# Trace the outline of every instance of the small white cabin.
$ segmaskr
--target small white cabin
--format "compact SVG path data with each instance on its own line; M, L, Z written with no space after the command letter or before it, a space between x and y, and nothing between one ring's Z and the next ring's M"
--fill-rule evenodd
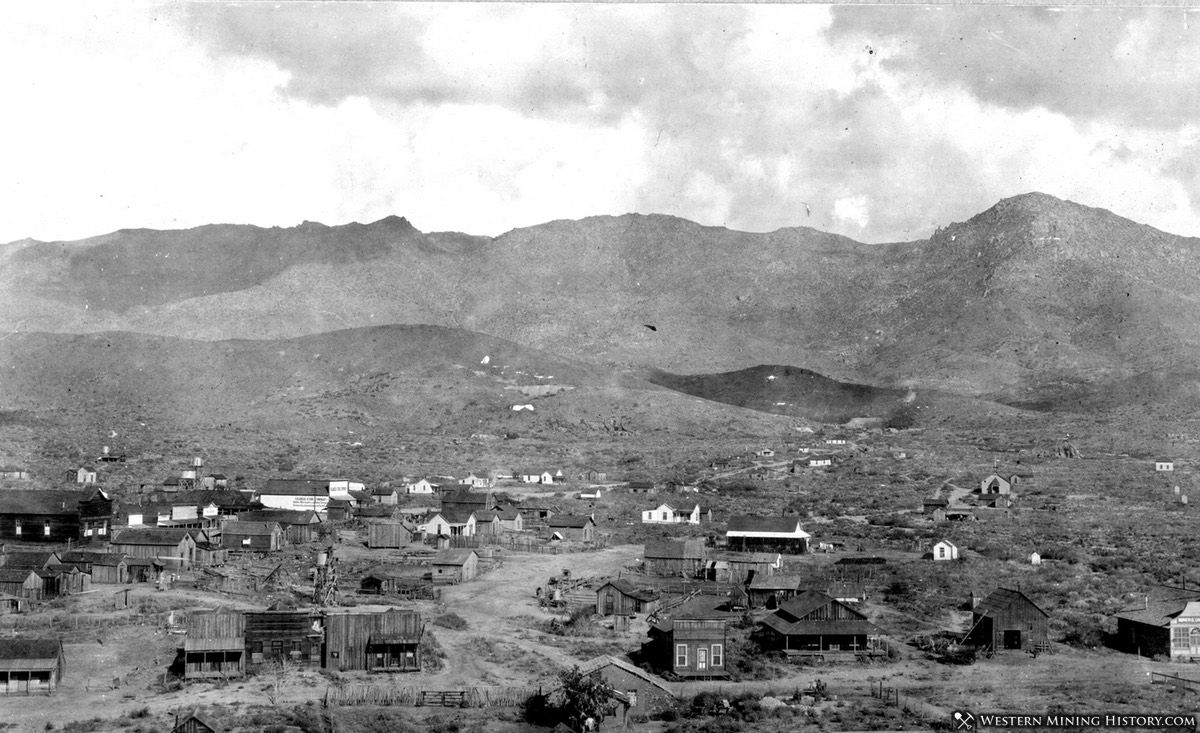
M955 560L959 559L959 550L956 545L946 540L942 540L933 546L932 555L934 561L942 561Z

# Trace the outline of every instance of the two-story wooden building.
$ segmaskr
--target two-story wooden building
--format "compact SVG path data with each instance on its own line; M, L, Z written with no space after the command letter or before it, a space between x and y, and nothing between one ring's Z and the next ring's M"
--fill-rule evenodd
M689 678L727 677L726 667L727 629L729 614L715 609L711 599L702 597L671 611L669 616L661 618L652 617L650 624L650 654L660 669L668 670L680 677Z
M369 672L415 672L421 669L420 645L425 625L420 614L413 610L388 609L363 611L327 612L325 616L325 650L324 667L340 671L362 670Z

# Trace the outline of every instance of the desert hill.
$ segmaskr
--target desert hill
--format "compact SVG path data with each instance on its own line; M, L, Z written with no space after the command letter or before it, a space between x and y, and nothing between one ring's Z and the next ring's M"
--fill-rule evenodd
M0 326L15 331L91 332L117 330L206 339L278 339L381 324L430 324L479 332L577 361L692 375L728 371L764 364L791 364L843 381L898 389L935 388L1013 402L1053 402L1057 395L1119 386L1146 374L1175 371L1200 355L1199 240L1171 235L1103 211L1037 193L1008 198L965 222L949 224L924 241L869 245L803 227L760 233L738 232L662 215L605 216L543 224L488 238L452 233L423 234L402 218L334 227L308 223L288 230L224 225L177 232L125 231L72 243L17 242L0 249Z

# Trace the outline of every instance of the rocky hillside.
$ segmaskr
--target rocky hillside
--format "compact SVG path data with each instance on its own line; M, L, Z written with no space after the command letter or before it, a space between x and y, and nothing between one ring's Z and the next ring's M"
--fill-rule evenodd
M1011 401L1043 401L1136 380L1139 375L1173 372L1200 356L1200 240L1174 236L1111 214L1037 193L1002 201L972 219L940 229L926 241L871 245L801 227L751 235L666 216L629 215L547 223L491 238L422 233L401 218L335 227L307 224L291 229L217 226L179 232L126 231L72 243L17 242L0 249L0 324L5 330L79 332L126 330L169 336L274 339L379 324L429 324L477 331L578 361L692 374L736 370L760 364L792 364L844 381L901 389L929 387Z

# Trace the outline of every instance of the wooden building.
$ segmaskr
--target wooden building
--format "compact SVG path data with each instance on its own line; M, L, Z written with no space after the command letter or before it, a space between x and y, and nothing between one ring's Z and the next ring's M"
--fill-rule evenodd
M792 598L801 593L802 577L795 574L756 574L754 578L746 587L749 605L753 608L774 608L779 604Z
M277 606L265 611L245 612L245 641L247 670L258 666L285 662L303 666L319 666L321 662L323 637L319 615L314 611L283 608Z
M1200 590L1157 586L1150 589L1137 606L1117 612L1116 648L1143 656L1168 656L1171 652L1171 622L1179 616L1190 602L1200 600Z
M269 479L257 493L258 500L265 507L275 509L325 511L331 497L330 482L325 479Z
M674 708L676 702L674 694L665 680L640 668L629 662L606 654L580 666L580 672L584 675L599 680L624 696L626 704L620 705L611 718L612 728L627 729L635 725L634 721L643 719ZM610 728L610 718L605 718L603 727Z
M651 640L650 655L660 669L668 670L680 677L689 678L727 677L725 657L728 614L716 611L708 600L702 598L688 603L672 612L669 618L651 620L649 632Z
M37 601L43 599L43 583L37 572L31 569L12 569L0 567L0 593L10 596L22 598L28 601Z
M281 550L284 545L284 531L277 522L271 521L240 521L229 522L224 525L222 539L223 547L229 550L249 552L275 552Z
M323 523L319 513L312 510L267 509L247 511L239 514L239 520L255 522L270 522L277 523L283 531L284 535L283 539L286 544L305 544L319 539L319 531Z
M432 562L432 579L435 584L455 584L473 579L478 573L478 554L472 549L447 549L437 553Z
M421 671L420 643L424 628L423 619L417 611L392 609L384 611L368 611L328 612L325 617L325 650L324 667L340 671L363 670L370 672L402 672Z
M499 505L492 510L492 514L499 520L500 528L501 532L523 532L525 528L524 514L520 509L512 505Z
M111 527L112 503L104 492L94 488L89 491L13 489L0 492L0 541L43 542L60 544L107 538Z
M1169 623L1170 638L1170 658L1172 662L1194 662L1200 659L1200 601L1190 601L1185 606Z
M760 621L756 636L760 644L767 649L826 657L840 653L847 653L857 655L875 653L882 649L879 629L869 622L864 615L855 609L819 591L807 590L784 602L774 612Z
M0 615L11 614L25 613L29 611L29 601L26 597L15 596L0 592Z
M99 552L75 550L71 550L61 553L60 557L63 564L73 564L91 575L91 582L95 584L122 584L128 581L128 567L124 553Z
M366 594L385 595L406 593L431 582L431 573L424 566L414 565L394 565L373 568L363 575L360 581L360 592Z
M196 543L189 531L183 528L132 528L121 531L111 542L112 550L126 554L130 558L138 558L154 560L167 567L177 566L189 570L195 562Z
M407 546L414 541L414 534L412 529L401 522L395 521L372 521L367 524L367 546L372 549L385 548L398 548Z
M351 499L346 499L338 498L336 499L331 499L326 506L326 519L331 522L337 522L348 521L354 517L354 505Z
M171 730L171 733L224 733L224 729L213 722L211 718L202 716L199 711L194 710L183 716L177 718L174 725Z
M555 515L546 520L546 525L551 539L590 542L595 540L595 522L591 516L583 515Z
M54 639L11 639L0 639L0 695L19 695L52 694L65 676L65 658L61 641Z
M614 615L627 616L638 613L648 613L653 611L657 604L657 594L647 589L639 589L627 580L623 579L615 579L604 584L596 590L596 612L601 615L608 616Z
M973 610L972 626L966 639L977 646L997 651L1016 649L1045 649L1048 645L1048 615L1019 590L998 588L981 601Z
M933 546L931 554L934 561L947 561L960 559L959 548L953 543L947 540L941 540Z
M243 676L246 668L245 649L245 615L238 611L193 612L188 618L187 633L183 641L184 679L225 679Z
M982 480L980 486L980 495L990 495L1007 494L1011 493L1012 482L996 474L991 474Z
M782 567L782 557L779 553L763 552L745 552L715 551L708 554L703 573L705 579L718 582L744 584L752 582L758 577L772 575Z
M666 540L647 542L644 547L643 556L645 571L650 574L667 575L684 575L691 578L701 571L704 566L706 555L705 542L702 538L679 540Z
M802 529L800 519L796 517L776 517L736 515L729 518L726 535L728 548L732 550L753 551L769 551L794 554L808 553L811 536Z

